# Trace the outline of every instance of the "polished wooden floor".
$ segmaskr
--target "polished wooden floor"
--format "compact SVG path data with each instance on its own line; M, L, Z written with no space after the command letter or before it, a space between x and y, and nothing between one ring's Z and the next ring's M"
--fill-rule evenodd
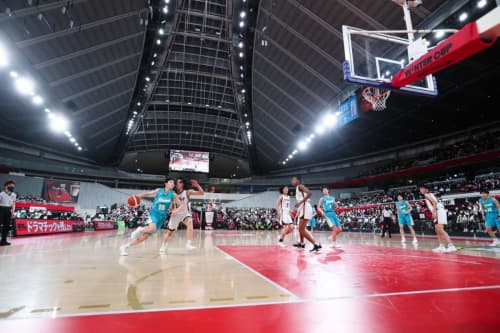
M197 232L195 243L198 249L189 253L184 250L184 232L178 232L169 246L167 255L158 255L162 234L157 234L140 246L130 249L128 258L119 256L119 246L128 239L128 232L113 231L14 239L13 246L0 248L0 332L3 324L13 328L13 319L49 318L95 314L107 314L148 313L180 310L199 311L210 308L219 309L293 304L306 302L331 302L359 298L427 293L475 292L498 296L500 289L500 248L491 248L486 241L456 240L455 245L461 249L457 254L435 254L429 250L437 245L434 238L419 238L418 247L410 242L402 245L398 236L383 239L373 234L345 233L340 237L341 249L332 249L329 245L329 233L318 232L313 235L325 245L320 254L314 254L291 247L279 248L276 244L277 233L228 231ZM295 237L287 240L289 246ZM419 283L409 283L416 278Z

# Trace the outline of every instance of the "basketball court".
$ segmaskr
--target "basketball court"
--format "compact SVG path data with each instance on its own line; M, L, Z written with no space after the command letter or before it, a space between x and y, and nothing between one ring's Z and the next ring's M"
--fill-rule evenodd
M0 278L0 327L3 332L116 331L122 332L180 330L218 332L241 332L303 331L300 322L312 320L311 331L368 332L421 332L428 329L450 332L492 332L497 326L500 313L496 305L500 292L500 253L483 241L458 240L454 243L463 249L456 254L435 254L428 250L437 242L432 238L420 238L418 246L401 245L399 237L381 240L377 234L344 233L341 249L325 248L317 254L291 247L281 248L275 244L276 233L266 232L215 231L196 234L202 249L186 254L179 236L164 257L159 255L160 238L156 237L132 251L128 257L120 257L118 247L128 235L118 231L102 233L91 233L81 236L51 236L22 239L17 246L0 249L0 264L4 273ZM329 233L319 232L314 235L327 245Z
M456 253L435 253L431 251L438 243L434 237L418 235L418 244L402 243L400 237L382 238L376 233L344 232L339 240L341 247L331 247L330 232L315 232L314 237L325 246L317 253L291 246L297 238L296 230L284 248L277 245L278 231L195 231L196 250L187 253L184 246L186 234L180 230L170 243L166 255L159 254L164 230L152 235L150 239L120 254L120 246L130 239L131 230L111 231L16 238L13 245L0 247L0 332L13 333L74 332L78 333L127 332L368 332L372 333L469 332L496 332L500 326L500 247L491 247L485 239L455 238ZM157 27L158 36L150 37L151 55L143 55L149 72L141 76L134 71L109 81L114 82L130 76L144 80L138 92L129 96L125 105L128 113L121 122L129 124L110 138L100 142L99 135L106 133L106 128L92 128L98 121L93 118L80 128L86 128L96 147L131 146L134 153L158 149L166 159L165 147L205 149L231 154L236 161L231 176L217 182L229 184L247 151L254 150L263 155L268 164L285 166L317 136L270 113L255 122L265 129L269 119L295 140L295 135L306 138L294 148L272 128L265 131L284 145L275 147L261 134L260 139L275 152L253 148L253 133L247 106L246 83L237 81L252 75L266 77L263 73L245 71L247 63L231 63L231 58L248 60L242 46L253 39L223 26L230 20L222 3L211 4L216 10L209 15L206 2L201 26L211 19L223 22L220 29L179 31L171 35L184 36L183 44L200 32L199 55L188 57L178 49L174 55L153 48L182 42L166 36L191 9L182 1L169 7L170 0L160 4L138 10L139 25L146 27L149 12L162 11ZM336 41L346 57L336 65L351 88L339 88L320 73L307 64L301 66L331 89L327 102L309 87L287 73L288 68L273 68L321 103L331 124L320 124L320 129L341 127L359 117L351 108L359 94L374 112L385 110L392 91L428 98L439 96L438 73L493 46L500 34L500 7L496 7L476 20L457 28L413 28L411 9L420 7L422 1L393 0L406 29L390 29L344 2L344 6L380 30L343 25L341 31L330 28L342 42ZM171 150L169 171L209 173L209 152ZM188 74L198 76L201 65L209 67L211 73L204 73L208 86L218 79L222 91L216 99L205 85L179 77L167 78L168 73L178 74L182 67ZM166 62L201 58L205 38L217 43L214 58L172 69ZM71 202L80 193L80 186L68 192L65 186L49 188L50 195L61 202ZM319 116L302 105L300 99L265 77L262 81L285 96L312 118ZM175 82L194 91L190 98L172 92L167 84L162 93L155 83ZM272 40L266 24L258 33L262 47L271 46L283 53L285 47ZM313 18L316 14L292 0L286 3ZM173 116L147 116L147 112L155 112L164 105ZM266 107L287 111L278 102L264 96ZM289 33L309 46L313 43L288 25ZM236 53L228 48L219 60L219 44L235 43ZM60 55L59 60L47 59L37 65L39 69L53 65L68 55ZM157 123L170 117L189 129ZM65 135L79 152L84 149L66 129ZM246 28L247 12L242 11L238 28ZM336 92L337 112L331 110L332 90ZM55 86L82 74L73 74L50 85ZM433 45L428 41L438 34L445 37ZM40 41L34 39L17 43L25 47ZM227 66L221 75L209 66ZM174 201L173 186L169 190L168 207ZM254 54L267 62L264 48ZM285 28L285 23L268 12L269 17ZM298 64L303 62L289 51L287 56ZM133 195L131 206L139 206L140 197ZM197 108L205 112L186 120L185 114L196 114ZM85 95L86 90L73 89L73 96ZM37 94L32 101L36 106L44 103ZM153 137L147 137L149 127L157 126ZM163 220L167 215L166 201L162 201ZM310 200L302 194L300 208ZM49 22L40 12L37 20ZM102 156L117 153L100 150ZM81 175L89 164L81 163ZM140 108L151 101L152 109ZM140 237L149 236L149 232L139 231ZM62 14L67 16L70 9L63 7ZM94 23L87 23L84 30L91 29ZM197 46L182 44L183 50ZM323 50L322 57L334 59ZM186 213L191 213L185 196ZM311 123L300 120L305 129ZM222 148L212 150L216 141ZM70 15L70 31L75 23ZM139 175L143 169L133 164ZM218 130L220 118L225 127ZM179 10L174 19L170 11ZM255 88L254 94L266 95ZM28 9L19 15L31 15ZM196 181L196 189L205 194ZM216 129L207 135L209 126ZM87 91L100 88L96 84Z

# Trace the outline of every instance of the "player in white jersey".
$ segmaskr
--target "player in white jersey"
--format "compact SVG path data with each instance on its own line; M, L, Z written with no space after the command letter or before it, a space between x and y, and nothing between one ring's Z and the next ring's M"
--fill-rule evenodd
M280 187L280 192L281 194L278 199L276 204L276 208L278 213L278 217L281 225L283 225L283 229L281 234L278 240L278 245L283 247L284 245L283 241L285 237L289 234L293 232L293 222L291 217L290 206L290 197L288 194L289 189L287 185Z
M181 210L175 215L171 216L167 226L167 231L160 249L160 254L165 254L168 246L168 241L173 235L181 222L187 227L186 236L187 240L186 243L186 250L190 251L196 248L192 245L193 235L193 224L191 212L189 206L189 200L192 195L204 195L204 191L196 180L191 180L191 185L196 189L185 190L185 184L183 178L178 178L176 181L176 186L175 190L180 202Z
M431 212L435 226L435 231L438 238L439 243L439 247L432 250L435 252L453 252L458 251L452 243L447 233L444 229L444 226L447 225L447 216L446 211L443 204L437 200L433 193L431 193L426 185L420 185L420 193L424 196L427 207Z
M293 246L301 248L305 248L304 238L313 244L313 249L312 247L311 252L317 252L322 248L321 244L315 242L314 238L312 236L308 231L306 227L309 221L313 216L313 209L310 203L310 199L313 193L305 186L301 182L300 176L293 176L292 180L292 184L296 187L296 204L295 206L298 210L299 232L300 238L299 242Z

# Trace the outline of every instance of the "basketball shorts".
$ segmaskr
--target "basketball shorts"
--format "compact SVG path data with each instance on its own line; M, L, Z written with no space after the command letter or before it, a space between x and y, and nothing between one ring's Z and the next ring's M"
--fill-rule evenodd
M313 210L310 204L308 203L304 204L299 210L299 219L305 219L309 220L312 219L313 215Z
M486 216L485 220L485 224L486 226L491 228L495 228L495 227L500 230L500 222L498 217L496 216Z
M289 213L290 212L283 212L281 218L281 223L286 225L291 224L293 223L292 219Z
M310 219L307 225L307 226L312 228L316 227L316 220L314 216L312 219Z
M173 231L177 230L178 227L180 223L185 221L186 219L191 217L191 213L187 212L183 213L181 211L181 213L171 216L171 217L167 226L169 230Z
M399 225L402 225L413 226L414 224L412 217L410 214L405 214L403 215L399 215L398 219Z
M339 219L335 213L327 213L325 216L326 221L328 225L330 228L335 227L341 227L341 223Z
M160 230L163 226L166 216L162 216L154 214L150 214L148 218L145 223L147 225L151 224L151 223L155 224L156 228L156 231Z
M434 224L440 224L447 225L447 214L445 209L443 208L438 207L437 212L437 221L433 221L436 223Z

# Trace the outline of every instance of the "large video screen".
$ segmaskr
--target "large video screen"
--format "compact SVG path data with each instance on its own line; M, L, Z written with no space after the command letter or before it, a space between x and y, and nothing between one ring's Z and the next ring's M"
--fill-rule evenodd
M192 172L209 173L209 153L207 152L192 151L178 150L170 150L170 159L169 170L171 171Z

